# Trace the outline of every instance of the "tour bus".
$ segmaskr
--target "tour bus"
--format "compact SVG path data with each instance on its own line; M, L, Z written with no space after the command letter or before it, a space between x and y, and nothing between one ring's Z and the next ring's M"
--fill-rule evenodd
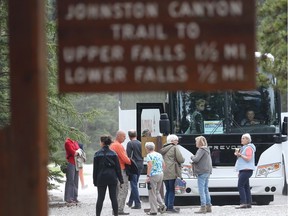
M191 162L191 153L195 154L197 150L195 143L195 137L202 135L206 137L211 153L213 169L209 182L209 190L212 196L239 196L237 186L238 174L235 170L236 157L234 154L235 148L241 148L241 136L245 133L249 133L256 148L255 157L255 162L256 168L250 180L251 193L255 204L268 204L274 200L274 195L287 191L288 146L287 135L287 117L281 120L281 103L279 93L270 86L260 86L256 90L246 91L229 91L209 92L181 91L169 93L165 93L165 101L157 103L137 103L136 110L125 111L120 109L119 122L119 128L124 129L128 122L136 124L128 126L127 130L137 127L138 139L143 140L141 134L143 130L149 129L154 137L164 136L168 134L176 134L179 138L179 142L178 147L185 159L182 169L182 177L186 181L187 185L185 193L177 195L185 198L198 197L197 179L193 174ZM196 108L196 103L200 99L205 101L205 109L201 111L203 123L203 128L201 132L196 132L189 129L191 125L192 115ZM140 177L138 186L140 197L148 197L147 183L145 183L146 177L146 169L144 169ZM244 124L243 119L247 118L247 111L253 111L254 118L258 121L254 124ZM169 124L168 128L161 126L161 121ZM136 121L132 118L136 115Z
M177 134L180 138L179 147L185 159L182 170L182 176L187 183L186 193L179 196L198 196L197 181L192 172L191 159L191 151L194 155L197 150L195 143L195 137L201 135L206 136L211 153L213 169L209 184L209 190L212 195L221 196L238 195L237 183L238 179L238 174L234 167L236 160L234 153L235 148L241 148L241 136L245 133L250 133L256 148L255 158L256 168L250 180L251 191L253 196L253 201L259 204L269 204L273 199L274 194L281 194L283 189L287 184L287 153L282 146L287 146L287 130L282 129L281 124L279 96L271 89L262 87L254 91L242 91L209 93L189 92L182 92L170 93L166 111L169 117L170 129L169 133ZM138 135L145 129L151 130L153 136L161 135L161 131L159 127L159 123L161 117L161 113L164 109L161 104L155 104L139 103L137 106L138 123L143 118L142 124L137 126ZM186 133L189 131L190 117L198 98L205 99L207 102L205 110L203 111L204 127L204 132L192 134ZM246 110L255 110L255 117L259 122L259 124L251 125L241 125L242 119L245 119ZM146 176L145 170L140 178L139 185L140 196L148 196L147 185L145 184Z
M207 139L211 153L213 168L209 183L209 190L213 196L234 196L238 195L237 184L237 173L234 167L236 160L233 149L241 147L240 141L242 133L251 133L252 141L256 147L256 168L250 180L251 191L253 196L253 201L258 204L269 204L275 194L287 193L287 162L288 158L287 125L287 117L285 117L281 123L280 106L280 98L277 92L270 88L261 87L254 91L239 91L206 93L192 92L177 92L168 94L169 98L168 102L164 103L137 103L137 110L120 110L119 120L120 128L127 131L132 128L136 128L139 136L138 139L143 140L141 136L141 132L148 128L151 132L153 137L158 137L168 132L160 130L159 124L162 113L166 112L169 116L170 130L168 133L174 133L178 135L180 139L178 147L185 159L182 169L182 176L187 183L186 193L176 196L188 197L198 197L197 181L193 174L191 164L191 151L194 155L197 150L195 146L195 136L204 135ZM189 126L190 114L194 108L197 98L203 98L207 101L205 110L203 111L204 127L204 134L187 134L187 130ZM253 125L241 125L241 121L245 118L245 110L255 110L255 119L259 120L259 124ZM140 196L144 197L148 196L147 186L145 182L146 178L146 169L144 169L141 176L138 184ZM137 121L134 119L137 115Z

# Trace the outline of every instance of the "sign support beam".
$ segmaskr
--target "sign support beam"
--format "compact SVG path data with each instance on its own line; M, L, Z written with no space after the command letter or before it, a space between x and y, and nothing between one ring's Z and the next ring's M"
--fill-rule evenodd
M13 0L9 0L9 43L10 75L11 97L11 125L0 132L0 156L1 160L0 167L1 177L0 192L0 215L43 216L48 215L47 194L47 159L48 155L47 146L47 107L46 100L47 96L46 89L46 62L45 39L45 19L44 15L45 1L39 0L29 0L25 1Z

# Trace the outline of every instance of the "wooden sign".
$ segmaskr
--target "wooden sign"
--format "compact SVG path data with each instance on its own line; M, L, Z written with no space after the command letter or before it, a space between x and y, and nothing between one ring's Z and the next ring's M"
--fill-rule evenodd
M102 1L98 0L63 0L57 1L58 7L59 71L59 88L61 92L88 92L111 91L150 91L200 90L204 91L232 89L239 89L246 90L255 88L255 75L256 71L254 54L255 50L255 0L167 0L163 1L111 0Z

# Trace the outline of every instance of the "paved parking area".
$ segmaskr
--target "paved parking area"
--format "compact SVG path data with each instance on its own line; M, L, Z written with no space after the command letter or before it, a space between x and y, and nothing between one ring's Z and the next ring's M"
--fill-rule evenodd
M49 192L51 200L49 210L49 216L94 216L97 214L95 212L97 196L97 189L93 186L91 173L92 166L88 165L84 168L85 178L86 183L89 187L83 190L79 188L79 197L78 197L81 202L80 204L71 206L67 206L63 201L64 188L64 184L60 185L58 190L54 190ZM269 204L271 205L259 206L254 206L250 209L235 209L235 205L213 206L212 209L213 212L205 215L226 216L269 216L273 215L282 216L288 216L288 196L278 195L274 197L274 201ZM142 202L142 209L131 209L125 206L125 211L130 213L131 216L146 216L146 214L143 210L143 208L149 208L149 202ZM182 216L193 215L198 208L198 206L179 206L181 210L177 215ZM107 192L101 216L108 216L112 215L112 210L108 192ZM163 216L171 215L172 214L165 213L161 215Z

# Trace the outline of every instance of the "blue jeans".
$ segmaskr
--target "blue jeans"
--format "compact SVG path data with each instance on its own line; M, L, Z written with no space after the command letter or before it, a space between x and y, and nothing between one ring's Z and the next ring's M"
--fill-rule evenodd
M133 201L134 202L136 207L142 206L141 205L139 194L138 188L137 186L140 174L136 175L138 174L132 174L134 175L130 175L130 183L131 191L128 203L129 205L133 205Z
M172 180L164 180L166 190L165 197L165 204L168 210L170 210L174 208L175 192L175 179L170 179Z
M240 204L251 204L252 200L250 188L249 179L252 175L253 174L253 170L242 170L239 172L238 181L238 189L240 196Z
M210 173L202 173L204 174L199 174L197 178L198 182L198 189L200 197L200 200L201 206L211 205L211 199L208 187L209 177L210 177Z

